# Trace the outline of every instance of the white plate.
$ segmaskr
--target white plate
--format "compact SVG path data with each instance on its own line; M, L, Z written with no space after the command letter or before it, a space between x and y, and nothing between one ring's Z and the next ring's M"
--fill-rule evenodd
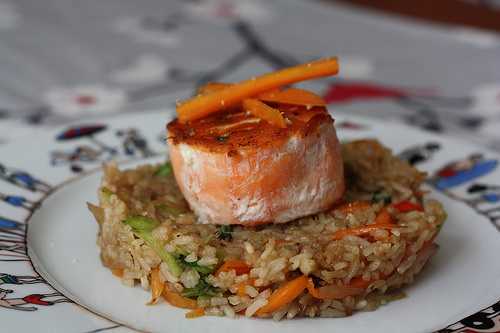
M414 284L406 289L407 298L387 305L373 312L357 313L350 317L338 319L301 319L278 322L269 320L204 317L196 320L185 320L183 311L163 303L156 306L146 306L149 294L141 289L124 287L100 262L96 239L97 227L86 208L86 201L96 202L96 191L101 175L99 168L103 161L115 158L125 167L164 160L166 154L162 136L164 125L172 113L159 112L123 116L69 126L0 148L0 189L0 264L0 318L3 331L72 332L129 331L133 329L157 332L219 332L229 330L244 332L303 332L307 331L326 332L460 332L467 328L474 332L497 332L500 328L500 234L500 172L497 155L484 149L389 122L382 123L362 118L336 116L340 140L370 137L378 138L397 153L433 142L439 144L440 149L404 153L415 160L422 159L417 166L429 172L428 187L433 190L431 195L444 203L449 217L438 239L441 248ZM474 153L483 155L469 159ZM461 159L462 163L448 164Z

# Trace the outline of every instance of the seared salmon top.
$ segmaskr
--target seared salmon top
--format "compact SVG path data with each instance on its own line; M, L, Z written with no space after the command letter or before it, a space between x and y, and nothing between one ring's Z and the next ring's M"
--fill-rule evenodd
M316 107L308 108L303 106L267 103L281 112L287 124L286 128L280 128L247 112L240 106L238 111L234 109L211 115L202 119L186 123L182 123L175 119L167 125L170 141L174 144L184 143L205 151L225 153L237 152L238 150L280 146L292 136L305 137L314 132L322 123L333 123L333 120L324 107Z

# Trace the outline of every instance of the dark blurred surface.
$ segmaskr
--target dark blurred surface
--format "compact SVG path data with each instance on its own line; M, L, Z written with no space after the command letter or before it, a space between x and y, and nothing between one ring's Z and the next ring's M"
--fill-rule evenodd
M491 1L479 0L414 0L408 1L386 0L336 0L341 2L405 16L441 23L457 25L463 25L500 32L500 1L490 0Z

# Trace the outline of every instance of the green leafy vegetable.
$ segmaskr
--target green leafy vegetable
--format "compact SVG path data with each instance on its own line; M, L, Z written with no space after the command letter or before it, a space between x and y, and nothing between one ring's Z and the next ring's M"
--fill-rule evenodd
M207 275L211 273L215 270L215 267L211 266L204 266L200 265L196 262L188 262L184 260L186 256L181 254L177 256L178 263L183 267L186 268L191 268L195 270L199 273L203 275Z
M193 298L211 296L216 296L220 290L210 285L202 278L201 278L196 286L192 288L185 288L182 292L183 297Z
M223 240L230 241L232 238L232 233L233 229L231 225L221 225L216 232L216 236L219 240Z
M170 162L166 162L158 168L154 174L156 176L164 177L169 176L171 175L173 170Z
M167 264L171 273L176 277L180 276L183 270L179 264L174 256L163 248L163 244L158 240L153 237L152 233L153 229L157 227L160 223L158 221L142 216L130 216L122 222L130 226L131 226L132 230L136 236L144 240L147 245L152 248L155 253Z
M372 202L375 203L383 202L385 204L390 204L392 201L392 196L387 193L383 191L379 190L374 193L372 198Z

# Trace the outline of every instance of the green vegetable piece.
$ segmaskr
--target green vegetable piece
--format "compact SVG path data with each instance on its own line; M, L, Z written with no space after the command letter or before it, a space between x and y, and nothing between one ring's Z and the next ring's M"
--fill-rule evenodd
M185 288L182 292L183 297L194 298L212 296L216 296L220 290L208 284L204 279L200 279L198 283L195 287L191 288Z
M154 174L156 176L164 177L169 176L171 175L173 170L170 162L166 162L158 168Z
M215 266L204 266L200 265L196 262L188 262L184 260L186 256L181 254L177 258L180 265L185 268L191 268L195 270L199 273L203 275L207 275L211 273L215 270Z
M160 223L159 222L149 218L141 216L131 216L122 222L130 226L131 226L132 230L136 236L144 240L144 241L168 266L170 271L173 275L177 277L181 275L183 271L183 269L179 264L174 256L163 248L163 244L158 240L154 238L152 234L152 230L157 227Z
M383 191L377 191L373 194L372 201L373 203L377 203L382 202L385 204L390 204L392 201L392 197L387 193Z
M142 216L131 216L133 217L129 217L123 221L127 225L131 226L134 232L150 232L157 227L160 223L160 222L150 218Z
M219 240L223 240L230 241L232 238L232 233L233 229L232 226L228 225L221 225L216 232L216 236Z

